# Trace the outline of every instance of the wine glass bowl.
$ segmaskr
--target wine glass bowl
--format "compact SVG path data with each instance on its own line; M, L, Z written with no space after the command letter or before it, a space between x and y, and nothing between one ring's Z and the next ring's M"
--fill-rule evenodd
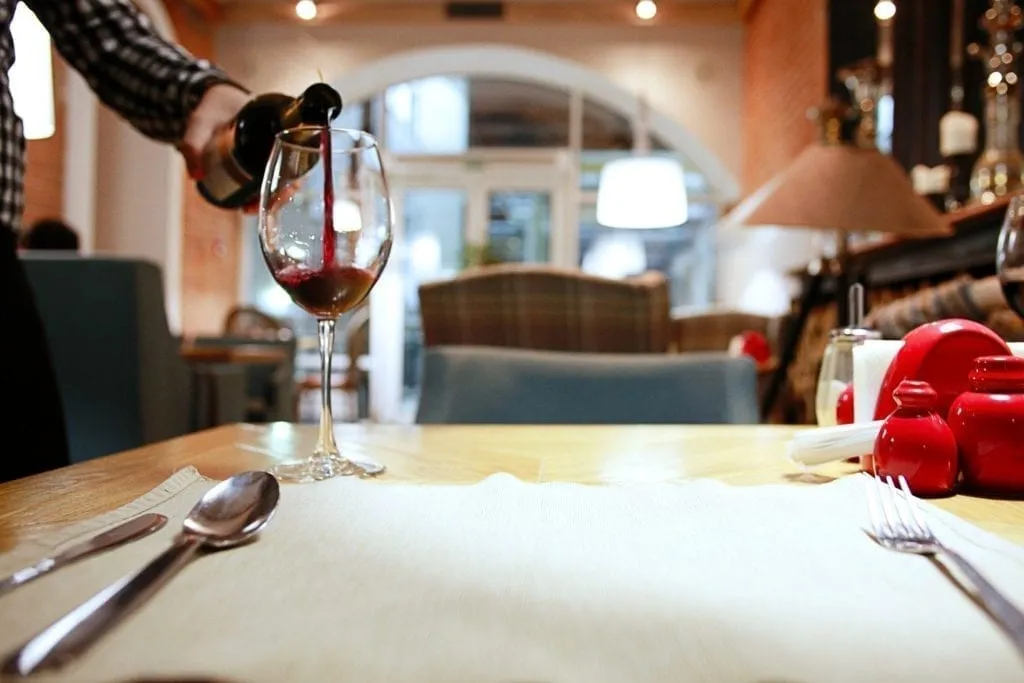
M1017 195L1010 200L998 241L996 255L996 270L1006 303L1018 316L1024 319L1024 195Z
M263 180L259 214L259 237L262 255L273 278L299 307L317 319L320 345L322 409L317 445L310 457L278 465L273 471L279 478L291 481L321 480L341 475L372 475L384 471L377 463L350 460L340 453L334 438L330 386L331 366L336 318L364 303L388 261L392 240L392 207L377 141L365 132L319 126L305 126L282 131L277 137Z

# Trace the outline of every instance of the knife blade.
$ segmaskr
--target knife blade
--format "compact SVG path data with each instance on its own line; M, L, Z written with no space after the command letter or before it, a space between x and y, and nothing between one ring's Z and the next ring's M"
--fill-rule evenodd
M147 536L161 529L168 521L166 516L155 513L148 513L129 520L111 529L41 560L33 565L24 568L0 580L0 595L3 595L48 573L85 558Z

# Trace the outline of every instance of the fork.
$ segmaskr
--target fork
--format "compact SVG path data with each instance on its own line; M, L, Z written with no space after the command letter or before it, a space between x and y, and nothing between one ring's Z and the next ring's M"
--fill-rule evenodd
M886 476L884 481L879 477L866 474L868 505L872 528L871 536L883 547L898 552L923 555L938 561L947 561L956 567L966 580L962 585L1009 635L1020 652L1024 655L1024 614L1012 603L965 558L941 543L934 534L920 511L918 502L911 492L904 476L898 476L898 491L891 476Z

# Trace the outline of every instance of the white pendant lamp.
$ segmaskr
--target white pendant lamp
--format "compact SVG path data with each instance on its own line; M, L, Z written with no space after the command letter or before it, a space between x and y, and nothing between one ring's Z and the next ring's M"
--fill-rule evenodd
M23 122L25 137L30 140L46 139L55 134L55 120L52 64L50 36L32 11L23 3L18 3L10 27L14 43L15 61L9 72L10 88L16 112Z
M596 212L597 223L607 227L631 229L649 229L674 227L686 223L688 216L688 202L683 168L676 159L651 156L647 122L647 106L645 100L640 98L640 113L634 132L634 152L632 157L611 161L604 165L600 176Z

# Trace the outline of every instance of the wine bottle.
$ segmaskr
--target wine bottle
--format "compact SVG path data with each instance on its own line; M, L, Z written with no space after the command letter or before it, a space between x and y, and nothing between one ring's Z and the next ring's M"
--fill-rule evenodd
M970 177L977 151L977 143L979 124L976 118L966 112L953 109L947 112L940 121L940 152L949 170L950 179L946 196L945 207L947 211L953 211L965 205L970 197Z
M327 125L341 113L343 99L333 88L323 83L315 83L296 98L277 93L269 93L256 96L241 109L233 122L219 131L209 147L204 158L204 175L196 184L200 194L213 205L228 209L236 209L249 205L258 198L266 164L272 152L276 136L280 131L303 125ZM317 138L311 138L311 145L315 147Z

